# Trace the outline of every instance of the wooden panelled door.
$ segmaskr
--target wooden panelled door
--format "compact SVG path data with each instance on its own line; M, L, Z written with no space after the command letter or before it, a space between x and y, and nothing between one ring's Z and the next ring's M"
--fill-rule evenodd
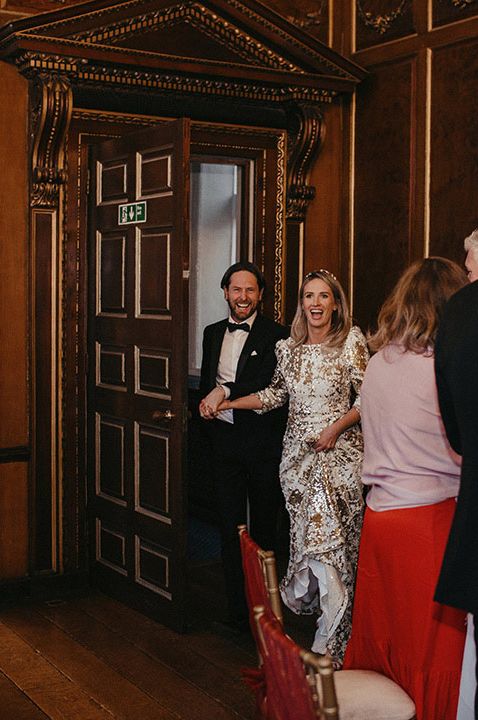
M89 354L88 403L88 510L91 572L94 583L120 600L177 629L182 629L185 614L187 509L185 489L185 447L187 411L187 316L188 310L190 121L183 119L103 143L92 149L91 159L88 340Z

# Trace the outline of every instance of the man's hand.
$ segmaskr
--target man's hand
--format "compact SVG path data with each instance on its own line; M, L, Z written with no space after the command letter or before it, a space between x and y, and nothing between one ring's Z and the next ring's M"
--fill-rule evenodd
M206 397L201 400L199 407L199 411L200 415L203 419L210 420L214 419L217 415L219 406L225 398L225 390L221 387L215 387Z

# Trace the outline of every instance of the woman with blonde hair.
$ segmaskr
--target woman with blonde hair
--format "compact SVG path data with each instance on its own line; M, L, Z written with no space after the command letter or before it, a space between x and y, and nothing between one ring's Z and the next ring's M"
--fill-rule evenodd
M341 662L350 631L351 606L363 506L361 481L362 441L359 426L360 388L368 357L365 339L358 327L353 327L344 293L337 279L327 270L319 270L306 275L300 289L299 300L289 339L279 341L276 346L277 367L270 386L254 394L223 403L219 409L252 409L264 413L289 402L287 430L284 437L280 476L291 525L290 552L287 573L281 584L281 594L286 605L297 614L318 614L317 629L312 650L321 653L329 653L337 663Z
M435 587L454 510L460 475L460 462L449 446L440 416L435 382L433 350L440 316L446 300L467 283L466 274L458 265L444 258L432 257L414 263L403 274L379 314L377 331L369 340L370 348L376 351L367 368L362 388L362 424L365 448L362 480L368 488L365 517L361 540L351 638L343 667L375 670L384 673L403 687L415 702L418 720L455 720L465 633L465 613L433 602Z

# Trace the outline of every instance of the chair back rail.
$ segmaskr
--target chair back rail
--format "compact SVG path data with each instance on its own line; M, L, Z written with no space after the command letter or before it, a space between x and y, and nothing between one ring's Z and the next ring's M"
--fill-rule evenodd
M272 611L281 624L283 625L283 619L282 606L279 588L277 573L275 556L273 551L263 551L263 557L266 579L266 583Z
M301 650L300 652L307 675L308 682L318 717L327 720L339 720L339 711L334 679L334 671L332 663L332 659L327 656L319 657L309 651ZM319 697L317 686L317 678L319 678L321 692Z

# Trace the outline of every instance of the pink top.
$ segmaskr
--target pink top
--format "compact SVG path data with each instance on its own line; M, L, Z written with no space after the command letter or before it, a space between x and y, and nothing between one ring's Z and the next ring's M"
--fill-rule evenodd
M361 410L364 447L363 482L370 487L366 500L368 507L377 511L433 504L458 495L461 458L453 452L447 440L440 415L435 381L433 356L404 352L400 346L390 345L373 356L367 367L361 391Z

